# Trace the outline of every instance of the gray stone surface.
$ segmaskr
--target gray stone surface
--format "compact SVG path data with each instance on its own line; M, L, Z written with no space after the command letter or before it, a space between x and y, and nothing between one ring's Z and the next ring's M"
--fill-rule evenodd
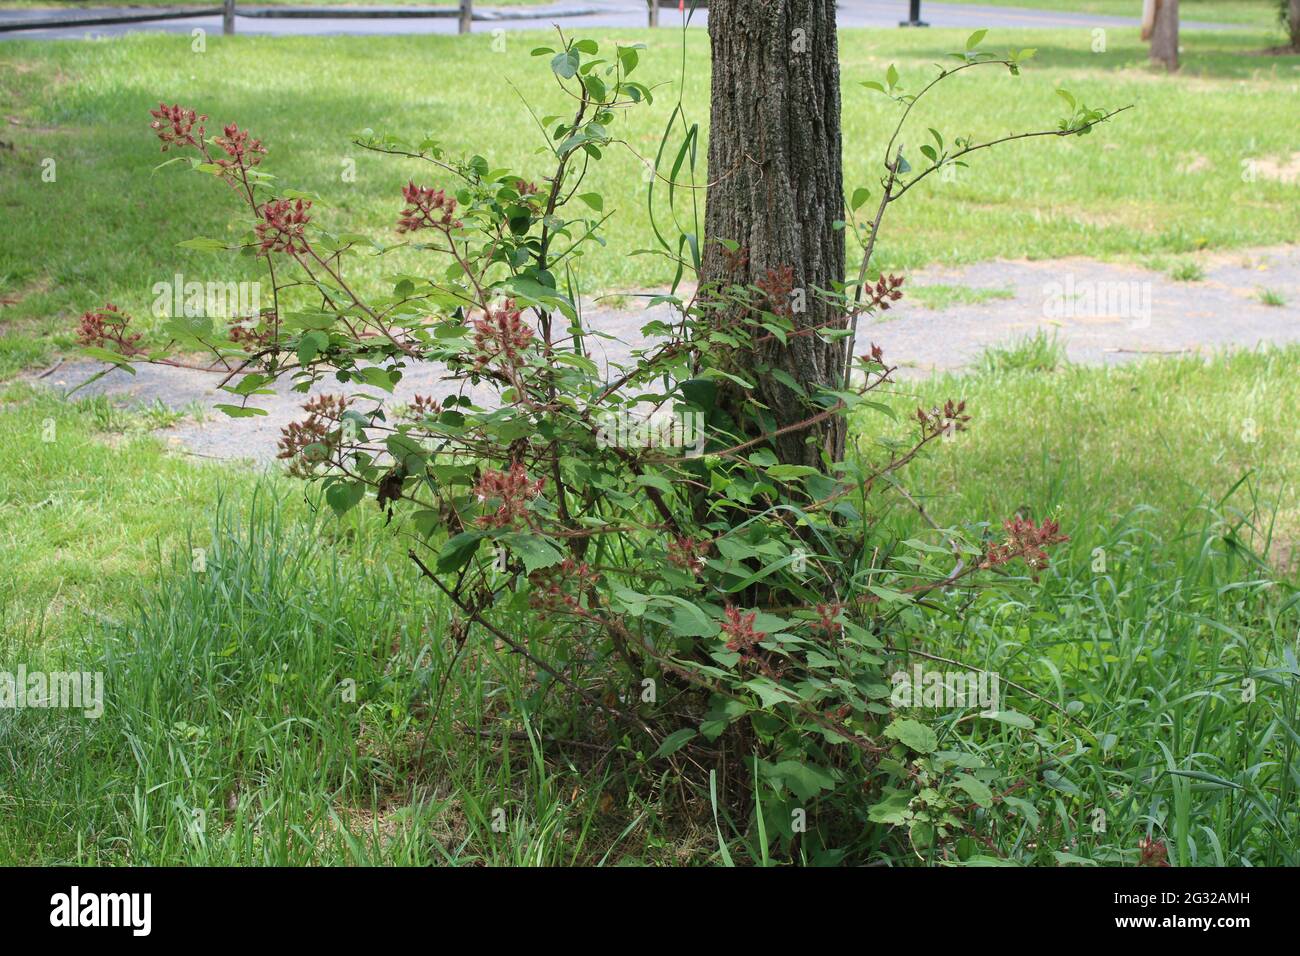
M1201 256L1205 279L1186 283L1134 266L1077 259L1042 261L998 261L962 267L925 269L909 275L905 287L936 285L1011 292L1009 297L930 310L908 296L882 316L864 321L859 334L859 354L879 343L890 363L900 365L900 378L912 378L968 366L989 346L1009 343L1043 330L1059 335L1071 362L1107 364L1169 354L1208 355L1220 350L1300 341L1300 245ZM302 397L281 383L276 394L256 401L269 415L234 420L215 410L160 433L166 441L200 456L273 462L281 427L302 417ZM151 403L156 399L176 408L233 401L230 395L214 391L220 376L198 370L160 366L139 366L134 376L116 369L77 393L110 395L127 404ZM626 360L632 348L643 343L638 331L650 317L664 318L667 312L588 307L584 312L589 325L615 339L588 339L593 355L608 365ZM443 368L428 364L408 370L392 400L405 403L416 393L442 397L451 391ZM45 385L65 391L87 380L104 366L75 359L39 380ZM1259 301L1261 287L1280 293L1286 304L1272 307ZM332 381L315 392L342 392L340 384Z

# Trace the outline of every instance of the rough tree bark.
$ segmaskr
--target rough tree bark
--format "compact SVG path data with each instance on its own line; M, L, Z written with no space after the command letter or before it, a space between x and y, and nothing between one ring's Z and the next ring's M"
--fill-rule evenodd
M1150 39L1150 62L1164 65L1169 72L1177 71L1179 67L1178 52L1178 30L1179 22L1178 0L1147 0L1147 8L1149 15L1144 16L1143 39Z
M1300 0L1289 0L1287 11L1287 24L1289 44L1292 49L1300 50Z
M798 328L843 321L817 298L814 288L828 289L845 276L844 234L832 225L843 217L839 71L834 0L712 0L708 22L712 55L712 94L708 157L709 186L706 204L706 238L701 275L705 282L765 284L789 268L793 291L786 306ZM842 347L809 334L764 347L758 359L780 369L811 392L820 387L838 387L843 365ZM819 466L823 450L835 461L843 457L845 434L842 417L834 416L811 427L781 435L772 444L782 462ZM769 374L756 376L756 396L770 409L777 428L798 424L818 411ZM729 255L719 238L738 242L744 256Z

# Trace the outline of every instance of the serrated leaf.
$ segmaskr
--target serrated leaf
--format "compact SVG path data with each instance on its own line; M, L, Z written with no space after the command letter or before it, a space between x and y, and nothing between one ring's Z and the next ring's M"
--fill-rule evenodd
M463 532L448 540L440 551L436 561L437 570L443 573L451 573L459 570L471 560L481 543L483 536L481 532Z
M1034 729L1035 725L1033 719L1021 713L1013 711L992 711L980 715L1012 726L1028 730Z
M557 564L563 559L562 553L544 536L531 533L519 532L500 536L500 541L510 549L511 553L518 556L524 563L528 573Z
M884 730L885 735L897 740L916 752L928 754L933 752L938 746L937 736L931 728L911 718L900 718L893 721Z
M895 790L887 793L882 800L870 807L868 811L868 819L873 822L894 825L900 825L906 822L910 814L909 807L911 799L911 794L904 791Z
M972 776L963 773L955 779L955 784L969 795L975 804L986 809L992 806L993 796L989 787Z

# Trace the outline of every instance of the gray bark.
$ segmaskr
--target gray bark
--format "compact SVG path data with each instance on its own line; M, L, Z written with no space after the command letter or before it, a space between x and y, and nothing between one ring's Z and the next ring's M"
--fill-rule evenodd
M1178 0L1157 0L1154 21L1150 43L1150 56L1152 63L1163 64L1170 73L1179 69L1178 49Z
M794 290L802 290L805 309L790 315L796 327L844 326L843 313L820 302L814 288L828 289L845 278L844 234L832 225L843 218L843 198L838 53L834 0L715 0L710 4L708 25L712 54L712 80L703 279L706 284L761 283L774 269L791 268ZM843 347L810 334L763 346L758 356L745 355L744 363L765 362L786 372L812 395L820 387L839 388ZM782 462L820 466L823 451L838 461L844 452L844 421L838 417L779 437L772 444ZM756 396L767 406L778 428L800 423L820 411L769 375L756 375ZM737 241L747 258L728 256L719 239Z
M471 32L472 24L472 0L460 0L459 9L458 32L461 34L466 34Z
M235 33L235 0L223 0L223 34L227 35L231 35Z
M1289 0L1287 11L1287 22L1289 42L1293 49L1300 50L1300 0Z

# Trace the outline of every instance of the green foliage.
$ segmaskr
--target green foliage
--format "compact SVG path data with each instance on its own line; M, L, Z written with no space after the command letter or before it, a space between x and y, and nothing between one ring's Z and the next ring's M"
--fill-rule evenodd
M227 415L249 416L279 378L304 394L329 377L350 391L313 396L282 440L283 456L341 518L372 497L450 613L444 682L455 672L467 647L517 655L533 669L517 718L542 713L559 694L582 704L567 735L590 736L635 758L666 761L686 777L712 753L755 785L748 798L768 852L825 863L867 854L901 826L913 851L948 850L969 827L968 809L992 810L993 766L980 758L940 750L935 727L895 715L890 667L943 619L961 619L977 580L979 599L1028 603L1051 546L1066 540L1054 521L1015 516L999 531L975 524L903 534L888 520L902 469L928 446L966 429L965 403L950 400L896 425L891 407L875 398L894 372L878 349L854 354L857 320L900 296L898 277L867 277L884 208L943 165L1007 139L1083 135L1110 115L1075 103L1057 129L978 142L933 131L916 172L894 145L917 100L948 76L980 66L1002 65L1015 75L1032 50L997 59L978 52L980 33L916 95L904 93L892 66L883 88L904 108L885 154L881 198L855 284L797 290L791 265L771 270L752 285L700 284L687 296L679 283L701 261L698 229L655 226L656 252L675 273L671 292L656 299L672 316L646 323L647 345L602 369L602 333L582 316L581 260L601 249L606 199L582 186L591 167L627 144L616 135L621 116L654 100L651 88L633 79L639 47L568 38L533 51L570 99L571 113L533 116L553 172L538 183L481 155L455 157L435 138L359 132L357 146L419 163L441 186L409 180L396 221L400 243L320 227L320 197L282 186L261 161L267 149L233 123L211 137L196 111L164 103L151 113L165 150L184 150L192 172L224 182L247 208L232 248L266 270L271 306L219 329L210 322L171 322L169 348L146 355L116 308L83 316L82 342L114 364L164 360L169 351L201 348L229 367ZM818 336L839 354L834 381L797 382L766 357L798 336ZM401 247L422 254L422 269L395 274L387 294L363 297L346 277L350 263ZM876 448L841 459L822 426L859 410L898 434ZM448 388L397 413L382 401L415 361L444 365ZM674 153L661 141L653 172L674 190L694 171L697 131L677 104L683 141ZM804 420L779 430L756 385L778 380L797 397ZM1034 732L1034 721L995 706L978 715L1012 736ZM801 323L806 294L824 299L838 318L828 326ZM811 453L782 462L775 439L803 434ZM189 247L228 257L232 244L199 239ZM1007 575L1023 561L1029 576Z

